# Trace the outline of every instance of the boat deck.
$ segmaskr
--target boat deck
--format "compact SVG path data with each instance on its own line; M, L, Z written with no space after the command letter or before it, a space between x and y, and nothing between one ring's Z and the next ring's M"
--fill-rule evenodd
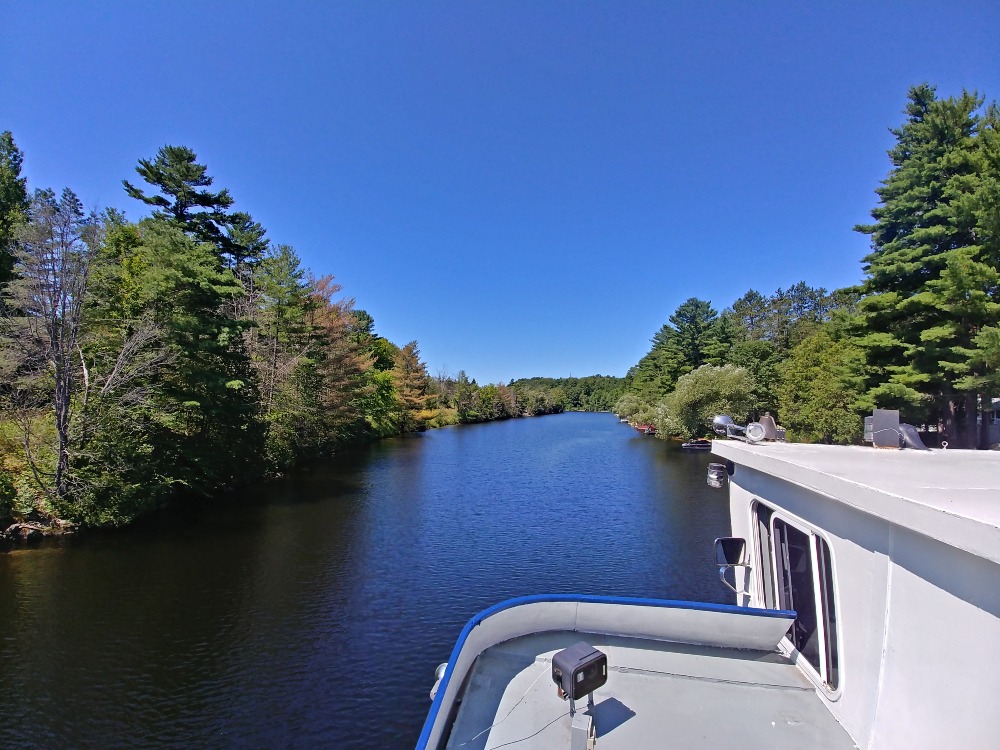
M570 748L571 722L568 702L558 698L550 674L553 654L583 639L608 655L609 681L594 693L594 718L597 750L638 750L642 748L743 748L836 750L857 747L846 731L829 712L812 683L788 659L778 653L707 647L616 636L557 631L519 637L494 646L479 656L471 674L446 748L458 750L496 750L507 746L518 750ZM587 712L586 700L577 701L577 711Z

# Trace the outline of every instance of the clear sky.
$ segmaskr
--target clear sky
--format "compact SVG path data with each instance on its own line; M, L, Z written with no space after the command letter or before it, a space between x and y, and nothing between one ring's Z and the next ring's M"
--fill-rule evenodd
M10 0L0 5L0 130L10 129L23 152L30 187L72 187L89 206L120 208L137 220L145 208L123 194L121 179L138 180L133 167L165 144L189 146L243 209L267 227L271 241L291 244L315 274L334 273L347 295L375 317L377 331L399 345L416 338L431 373L464 369L481 383L531 376L622 374L648 350L650 337L688 296L711 300L719 311L752 287L766 294L801 281L831 289L859 282L868 239L851 231L877 203L873 191L888 172L889 127L900 125L908 87L927 81L946 97L969 89L1000 100L1000 2L830 2L820 3L726 2L374 2L57 2Z

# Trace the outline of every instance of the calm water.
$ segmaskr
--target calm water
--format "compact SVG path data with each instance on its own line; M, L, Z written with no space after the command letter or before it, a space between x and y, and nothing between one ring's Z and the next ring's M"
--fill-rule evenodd
M267 747L406 748L414 745L427 712L434 667L446 659L464 623L479 610L508 597L532 593L575 592L729 601L711 563L711 540L729 531L726 493L705 487L706 454L686 454L602 414L570 414L440 430L381 443L304 474L242 493L238 508L214 509L150 529L0 556L0 747Z

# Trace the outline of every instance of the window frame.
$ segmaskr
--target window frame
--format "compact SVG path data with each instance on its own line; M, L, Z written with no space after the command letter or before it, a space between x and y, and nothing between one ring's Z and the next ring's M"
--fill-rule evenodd
M842 625L837 588L837 567L832 545L825 534L790 513L755 498L751 505L751 523L753 530L757 572L753 579L761 605L769 609L778 609L782 598L783 582L778 578L784 563L778 561L780 536L774 525L777 521L808 537L808 544L813 592L813 614L816 620L816 636L818 640L819 669L796 646L790 635L792 628L783 638L780 645L803 667L803 671L832 699L838 699L843 690L844 678L841 635ZM767 538L763 537L762 530L766 530Z

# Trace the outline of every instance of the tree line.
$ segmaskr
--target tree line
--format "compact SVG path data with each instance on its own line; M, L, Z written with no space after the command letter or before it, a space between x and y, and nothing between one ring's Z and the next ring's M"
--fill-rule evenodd
M131 223L117 208L88 213L72 190L29 189L21 170L24 157L9 131L0 133L0 525L15 519L62 520L93 526L122 526L178 494L202 498L332 453L344 445L446 425L561 412L566 409L608 409L618 395L607 395L622 379L595 377L479 385L466 375L430 377L415 341L399 346L375 333L374 317L344 297L332 276L314 276L290 245L272 242L263 226L238 209L228 189L215 189L212 176L190 148L167 145L135 167L142 182L122 181L126 194L150 209L149 217Z
M130 223L120 211L86 212L73 191L29 190L20 174L23 158L9 131L0 137L0 518L50 516L91 525L123 525L178 492L204 497L326 454L348 443L421 429L436 416L432 385L415 340L399 347L374 332L374 318L343 297L332 276L313 276L289 245L272 242L253 216L236 210L228 189L214 190L212 178L191 149L168 145L138 164L139 185L124 180L126 194L152 208L150 217Z
M846 443L861 441L863 415L875 408L899 409L903 420L934 429L954 447L988 448L992 400L1000 391L1000 109L974 93L938 99L935 88L926 84L910 88L903 125L891 130L896 142L889 152L891 170L876 191L880 201L872 211L873 223L854 227L871 238L871 251L863 260L863 280L855 286L830 292L801 283L766 296L752 289L719 313L708 301L692 298L682 303L653 337L651 350L628 372L625 395L615 404L615 412L634 421L654 424L662 437L708 435L713 414L727 413L744 422L770 411L797 441Z
M519 417L561 413L565 411L609 411L624 391L624 378L599 375L577 378L532 378L512 380L507 384L489 384L481 386L461 370L455 378L441 373L434 380L432 390L439 404L451 410L450 415L456 423L476 423Z

